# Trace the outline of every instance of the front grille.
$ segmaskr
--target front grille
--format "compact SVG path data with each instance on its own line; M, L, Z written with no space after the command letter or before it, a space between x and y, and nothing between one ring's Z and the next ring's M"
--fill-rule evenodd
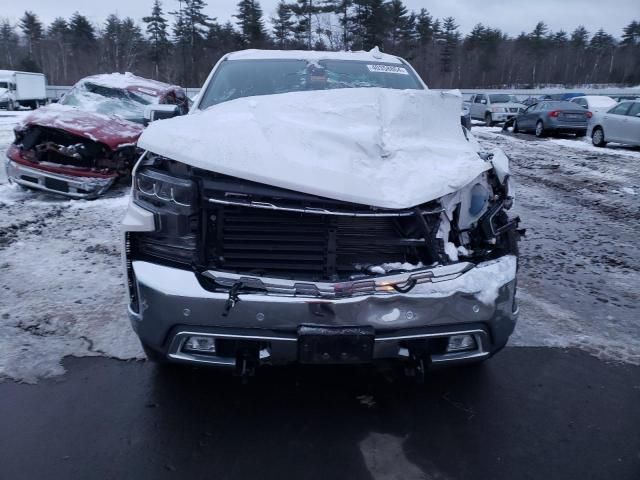
M424 236L415 217L353 217L258 209L238 206L216 206L209 211L206 247L206 256L212 269L286 278L302 278L310 280L334 280L346 277L362 270L367 266L393 262L429 263ZM437 215L426 215L425 220L432 224L437 221Z

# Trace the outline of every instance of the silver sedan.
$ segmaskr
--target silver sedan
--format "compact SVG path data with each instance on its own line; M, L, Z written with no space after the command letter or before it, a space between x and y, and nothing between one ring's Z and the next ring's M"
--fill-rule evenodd
M612 142L636 146L640 146L640 100L623 102L615 106L603 114L594 116L590 125L591 135L592 141L595 146L604 147L608 142Z

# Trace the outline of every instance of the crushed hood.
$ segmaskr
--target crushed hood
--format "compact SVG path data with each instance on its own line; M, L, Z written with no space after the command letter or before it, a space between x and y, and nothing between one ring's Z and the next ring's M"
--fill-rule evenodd
M387 208L407 208L436 199L461 188L492 166L477 155L477 143L467 141L460 125L461 98L459 94L434 92L427 90L397 90L374 88L363 88L290 93L235 99L186 116L155 122L141 136L138 145L157 154L204 169L265 184L339 200Z
M25 117L18 128L23 128L29 125L37 125L66 131L72 134L105 144L112 150L128 145L134 145L143 130L143 126L114 116L85 111L69 106L58 104L53 104L37 110Z

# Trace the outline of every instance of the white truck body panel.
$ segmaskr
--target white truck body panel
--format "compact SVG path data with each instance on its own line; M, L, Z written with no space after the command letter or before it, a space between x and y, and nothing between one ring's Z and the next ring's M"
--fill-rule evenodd
M16 94L16 101L29 100L41 100L46 99L46 79L44 75L45 74L20 72L15 72Z

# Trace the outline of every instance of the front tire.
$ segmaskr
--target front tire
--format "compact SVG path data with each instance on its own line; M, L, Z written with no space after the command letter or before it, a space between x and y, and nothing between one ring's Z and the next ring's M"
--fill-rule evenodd
M515 133L519 133L519 129L518 127L517 120L514 120L512 132L515 134Z
M535 136L539 138L541 138L545 137L546 133L543 122L539 120L536 124L535 132Z
M491 113L488 113L488 111L485 115L485 122L486 126L494 126L494 122L493 122Z
M604 132L602 128L601 127L597 127L593 130L592 137L592 142L594 146L599 147L605 147L607 142L605 140Z
M7 111L14 111L15 109L15 105L13 100L10 100L7 106Z

